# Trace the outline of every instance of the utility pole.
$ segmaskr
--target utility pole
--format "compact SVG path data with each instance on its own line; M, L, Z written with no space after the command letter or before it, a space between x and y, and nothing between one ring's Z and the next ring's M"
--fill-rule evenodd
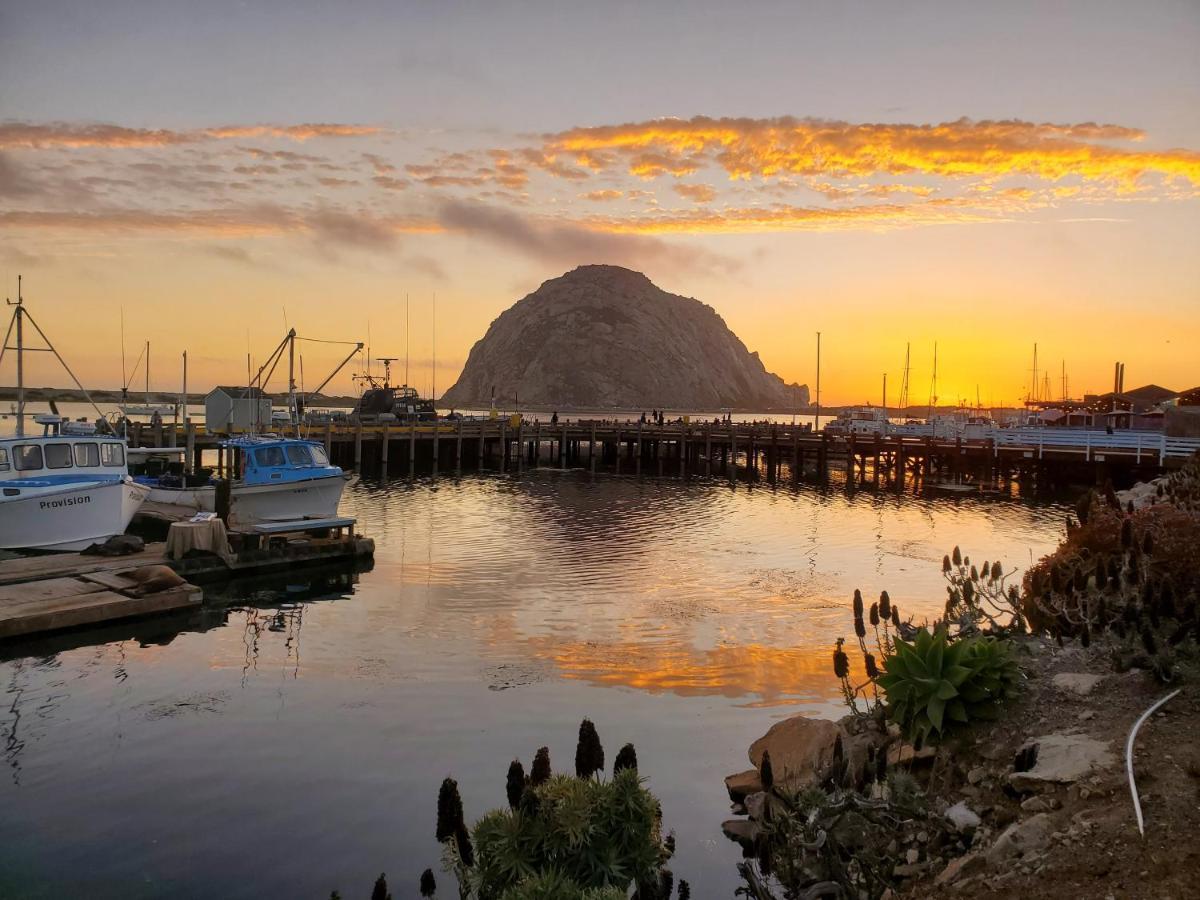
M817 366L816 389L816 412L814 420L814 432L819 430L820 408L820 365L821 343L821 331L816 333L817 339Z

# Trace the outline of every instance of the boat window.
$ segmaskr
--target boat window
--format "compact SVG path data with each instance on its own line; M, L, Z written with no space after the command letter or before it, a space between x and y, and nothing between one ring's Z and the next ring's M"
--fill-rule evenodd
M101 453L101 461L103 466L123 466L125 462L124 450L120 443L104 443L100 445Z
M8 459L8 451L4 448L0 448L0 471L7 471L11 468Z
M314 446L310 448L314 464L320 466L325 466L329 465L329 459L322 447Z
M42 450L40 446L26 444L14 446L14 458L15 466L18 471L24 471L37 470L43 468Z
M278 446L273 446L257 450L255 454L257 465L261 467L277 467L285 465L284 453L282 448Z
M76 443L74 446L75 465L82 467L96 467L100 465L99 452L99 446L95 443Z
M70 444L64 443L56 443L45 445L45 457L46 467L50 469L59 469L70 468L72 465L72 449Z
M291 465L300 466L308 466L312 464L312 457L307 446L300 444L291 444L286 447L288 461Z

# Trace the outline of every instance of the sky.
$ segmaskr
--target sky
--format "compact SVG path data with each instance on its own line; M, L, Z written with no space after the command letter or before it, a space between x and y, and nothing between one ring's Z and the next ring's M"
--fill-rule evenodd
M291 326L303 337L304 385L314 388L349 349L332 341L367 341L371 357L408 357L409 381L423 392L447 390L493 318L544 281L585 263L614 263L643 271L661 288L709 303L774 373L816 387L816 333L820 331L823 403L881 402L884 373L894 404L909 346L911 402L929 401L935 341L939 401L1017 402L1029 393L1034 343L1055 395L1072 394L1110 389L1114 361L1126 363L1126 388L1152 381L1180 391L1200 382L1200 4L1189 2L889 3L644 3L78 2L0 0L0 293L13 298L20 273L30 311L87 386L119 387L150 340L152 388L177 391L185 349L192 390L245 379L247 355L256 369ZM30 355L29 384L70 384L47 353ZM329 388L351 393L365 359L348 366ZM0 384L16 382L6 357Z

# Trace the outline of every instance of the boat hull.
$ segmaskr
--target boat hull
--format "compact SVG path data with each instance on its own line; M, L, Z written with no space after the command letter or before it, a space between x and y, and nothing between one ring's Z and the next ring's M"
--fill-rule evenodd
M122 533L150 493L148 488L127 479L119 481L103 481L61 485L44 488L22 488L19 496L0 498L0 549L31 549L65 551L77 551Z
M256 485L234 485L231 492L230 527L244 527L262 523L310 518L335 517L346 482L346 475L340 474L311 479ZM214 512L216 496L215 486L183 489L152 488L149 500L155 510L169 518L186 518L198 512Z

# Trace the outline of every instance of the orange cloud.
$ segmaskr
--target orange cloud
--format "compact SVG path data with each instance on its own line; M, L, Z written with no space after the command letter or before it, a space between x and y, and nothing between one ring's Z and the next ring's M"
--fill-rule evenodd
M621 199L624 195L624 191L608 189L609 190L596 190L578 195L580 199L584 199L596 202L606 202Z
M716 196L716 191L712 186L704 184L676 184L672 187L679 195L696 203L710 203Z
M0 148L15 149L79 148L88 147L121 148L161 147L201 142L205 140L256 137L274 137L302 141L322 137L358 137L378 134L380 129L368 126L327 124L228 126L185 131L162 129L139 129L107 124L86 124L64 123L35 124L20 122L0 122Z
M1071 175L1090 180L1134 183L1146 175L1181 178L1200 185L1200 152L1180 149L1144 152L1111 144L1143 140L1145 134L1137 129L1092 123L1073 125L963 119L932 125L894 124L864 124L785 117L766 119L696 117L689 120L665 119L611 126L579 128L546 137L547 152L565 152L595 160L599 154L620 154L633 174L646 178L692 171L701 162L717 165L733 179L776 178L787 175L858 177L920 173L952 177L1026 175L1053 181Z

